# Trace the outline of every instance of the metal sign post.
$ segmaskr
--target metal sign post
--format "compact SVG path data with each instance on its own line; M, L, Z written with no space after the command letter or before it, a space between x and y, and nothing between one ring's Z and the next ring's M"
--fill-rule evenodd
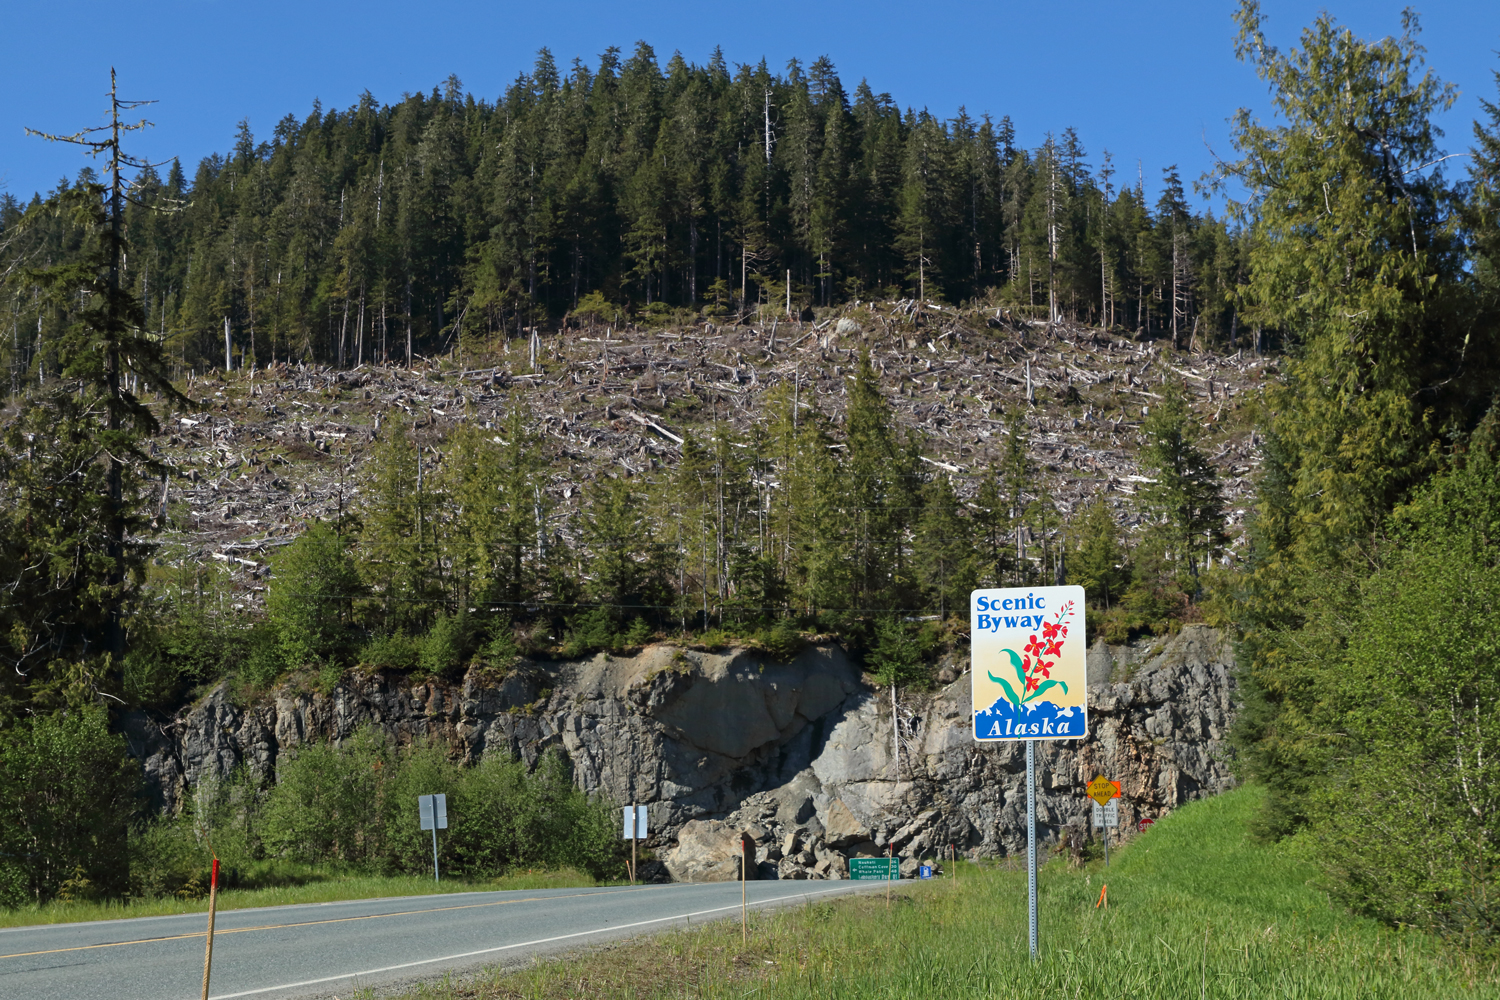
M1024 741L1026 745L1026 824L1030 953L1034 960L1039 952L1037 884L1036 744L1038 740L1080 740L1088 735L1087 675L1085 649L1085 594L1080 586L973 590L971 594L971 699L975 740L982 743Z
M446 808L446 794L419 796L420 829L432 831L434 882L440 881L439 874L437 838L436 830L448 828L448 820Z
M1093 815L1093 826L1103 831L1103 839L1105 851L1105 866L1109 868L1109 828L1118 827L1118 799L1121 793L1121 783L1110 780L1101 775L1096 777L1087 787L1087 795L1094 800Z
M1028 877L1028 914L1030 953L1033 961L1038 955L1037 870L1035 806L1035 775L1034 740L1027 739L1026 744L1027 855Z
M1119 826L1119 818L1118 803L1110 800L1105 806L1094 803L1092 808L1094 828L1103 830L1104 853L1106 869L1109 865L1109 830Z

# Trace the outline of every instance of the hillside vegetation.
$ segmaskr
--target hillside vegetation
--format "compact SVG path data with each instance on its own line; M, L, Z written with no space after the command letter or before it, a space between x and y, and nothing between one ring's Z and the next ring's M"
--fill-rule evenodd
M351 669L501 679L519 656L579 656L668 636L705 646L750 644L787 656L815 635L842 640L881 685L925 685L937 654L963 657L970 587L1081 582L1096 633L1114 641L1205 620L1236 631L1242 662L1238 765L1266 787L1258 833L1306 844L1337 901L1393 925L1415 925L1480 951L1495 947L1500 673L1494 642L1500 565L1500 108L1486 102L1469 151L1445 150L1433 122L1456 94L1425 67L1413 13L1396 36L1366 41L1321 14L1287 52L1268 45L1257 3L1237 9L1237 54L1266 81L1272 114L1233 117L1234 153L1206 183L1225 200L1225 219L1192 216L1172 175L1157 206L1085 168L1080 140L1065 132L1022 151L1002 125L905 113L864 86L849 100L826 62L775 77L760 68L657 66L648 49L561 77L546 57L496 106L448 92L293 121L197 171L129 177L129 151L104 143L108 167L27 206L0 204L0 249L12 376L0 424L0 899L42 901L85 884L106 897L130 891L130 847L147 839L118 713L169 711L226 678L246 698L282 682L330 688Z

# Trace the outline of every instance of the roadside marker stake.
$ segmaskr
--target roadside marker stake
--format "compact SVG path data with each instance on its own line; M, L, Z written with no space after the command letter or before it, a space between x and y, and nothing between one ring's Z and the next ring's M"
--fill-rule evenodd
M210 902L206 941L205 963L202 984L202 1000L208 1000L209 992L216 909L216 894L219 871L219 860L215 857L212 862L210 893Z
M1104 909L1107 909L1107 884L1102 885L1100 896L1096 902L1095 910L1099 909L1102 905Z

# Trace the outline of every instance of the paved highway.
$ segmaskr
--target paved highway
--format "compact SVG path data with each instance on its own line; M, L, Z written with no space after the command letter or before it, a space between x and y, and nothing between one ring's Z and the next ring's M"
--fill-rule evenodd
M350 990L408 981L661 929L734 916L741 902L739 883L466 893L222 911L216 925L211 996L220 1000L241 997L281 1000L347 995ZM206 914L0 929L0 996L41 1000L196 1000L200 997ZM762 908L881 887L882 883L768 881L747 883L750 907Z

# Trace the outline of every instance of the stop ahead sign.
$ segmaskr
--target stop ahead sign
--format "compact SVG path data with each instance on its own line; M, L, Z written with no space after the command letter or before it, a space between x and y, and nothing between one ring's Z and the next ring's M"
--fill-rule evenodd
M1095 801L1102 807L1112 799L1120 797L1121 791L1121 782L1110 781L1102 776L1097 776L1087 787L1087 795Z

